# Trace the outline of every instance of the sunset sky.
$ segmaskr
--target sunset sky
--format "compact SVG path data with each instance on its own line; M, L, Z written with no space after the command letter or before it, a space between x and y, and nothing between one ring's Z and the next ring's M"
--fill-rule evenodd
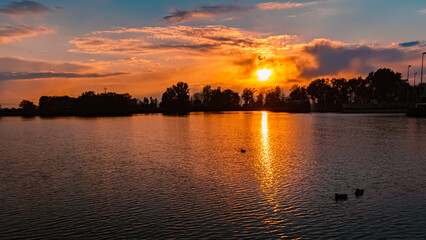
M278 85L288 89L294 84L307 85L310 80L321 77L352 77L363 76L381 67L388 67L407 76L407 65L412 64L410 82L413 82L413 73L418 72L418 82L420 78L421 53L426 50L426 0L356 0L279 1L229 0L214 1L172 0L143 1L137 0L74 0L64 1L54 0L18 1L0 0L0 106L5 107L16 107L23 98L37 103L40 95L64 95L77 96L86 90L103 91L105 84L110 92L130 92L134 97L153 96L159 98L166 87L183 80L189 84L192 93L198 91L207 84L240 91L245 87L264 89ZM256 71L265 68L273 71L267 81L259 81Z

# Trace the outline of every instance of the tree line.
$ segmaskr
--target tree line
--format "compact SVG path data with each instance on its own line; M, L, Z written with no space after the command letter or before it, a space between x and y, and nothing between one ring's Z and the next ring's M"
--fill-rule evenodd
M399 106L407 107L410 101L415 101L419 92L417 87L410 86L407 80L402 78L401 74L393 71L387 68L382 68L368 74L365 78L360 77L348 79L342 78L322 78L314 80L307 86L302 86L294 85L290 90L290 94L286 97L282 89L278 86L265 92L258 92L253 88L245 88L240 96L237 92L230 89L223 90L219 87L215 89L208 85L203 88L201 92L196 92L190 97L188 84L181 82L170 87L163 93L160 106L164 112L207 111L246 110L264 110L294 112L309 112L312 104L317 111L340 111L345 104L374 105L374 104L392 107Z
M224 111L247 110L262 110L296 112L310 112L312 104L317 111L339 111L344 104L384 104L390 106L400 105L406 107L409 101L415 101L418 92L415 87L409 85L408 80L402 79L401 74L386 68L382 68L368 74L365 78L360 77L351 79L339 78L322 78L314 80L307 86L294 85L290 90L290 94L285 96L283 89L278 86L265 92L259 92L254 88L245 88L241 94L230 89L214 88L209 85L205 86L201 91L191 95L188 83L180 82L167 88L162 95L160 105L157 99L151 98L135 99L129 93L121 94L111 92L98 94L92 91L82 93L79 97L59 96L44 96L40 97L38 106L26 99L21 102L18 109L0 109L0 114L11 115L32 116L36 115L45 116L113 116L130 115L136 113L152 113L156 112L169 113L186 113L192 111Z
M38 107L33 102L26 100L22 100L18 109L1 109L0 112L4 115L24 116L29 117L37 115L42 116L109 116L122 116L131 115L135 113L144 113L159 112L157 99L151 97L150 99L146 98L146 97L141 100L134 98L129 93L121 94L112 92L100 93L96 93L92 91L83 92L79 97L59 96L44 96L40 97Z

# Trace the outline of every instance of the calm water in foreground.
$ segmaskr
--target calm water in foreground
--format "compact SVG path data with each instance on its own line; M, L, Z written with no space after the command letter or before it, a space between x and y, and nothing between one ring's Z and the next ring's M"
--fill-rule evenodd
M381 237L426 238L426 119L413 119L398 115L293 114L263 112L231 112L219 114L193 114L188 116L139 115L131 117L103 118L64 118L44 119L0 118L0 239L25 238L158 238L246 238L273 239L282 237L307 239L330 238L355 238L376 239ZM336 192L349 194L349 200L336 203L333 198ZM356 188L365 188L365 196L356 199L353 193ZM247 149L247 153L241 153L241 148Z

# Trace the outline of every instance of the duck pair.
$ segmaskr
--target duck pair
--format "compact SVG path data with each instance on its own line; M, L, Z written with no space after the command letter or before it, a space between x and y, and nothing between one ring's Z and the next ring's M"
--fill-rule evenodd
M348 194L340 194L336 193L335 196L335 201L343 200L347 200L348 198ZM359 189L358 187L355 191L355 195L356 197L363 196L364 192L364 189Z

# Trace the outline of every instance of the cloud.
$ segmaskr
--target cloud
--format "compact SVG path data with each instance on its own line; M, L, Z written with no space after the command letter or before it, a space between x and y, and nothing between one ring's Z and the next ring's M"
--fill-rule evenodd
M400 43L399 46L402 47L422 47L426 46L426 41L411 41L413 42L408 42Z
M235 13L244 12L250 9L249 7L245 7L234 4L228 5L219 5L209 6L211 5L201 6L191 10L179 10L177 9L168 16L163 17L164 20L170 23L179 23L192 20L207 19L215 16L224 14L229 13Z
M9 72L0 72L0 81L3 80L14 80L35 79L56 78L99 78L115 76L127 74L128 73L120 73L122 72L114 73L108 73L104 74L94 73L67 73L45 72L19 72L15 73Z
M92 67L84 64L76 63L72 63L52 62L36 60L30 60L21 58L9 57L0 57L0 72L26 72L30 71L31 72L71 72L86 71L92 69Z
M112 72L114 71L113 67L118 63L125 60L120 60L116 62L93 62L89 63L73 62L56 62L10 57L0 57L0 80L34 79L51 78L98 78L122 75L127 73L119 72ZM137 61L144 64L144 60L131 59L126 61ZM88 71L96 71L96 73L92 73ZM105 73L106 69L110 72Z
M279 2L266 2L264 3L260 3L256 5L258 9L265 10L272 10L281 9L294 8L301 7L314 4L318 3L316 2L309 2L303 3L287 2L283 3Z
M94 32L88 36L74 39L69 42L75 45L77 49L71 49L72 52L99 54L147 55L160 53L181 51L194 54L200 53L221 54L230 54L234 51L253 51L266 52L274 48L283 48L290 42L295 40L295 36L286 35L266 36L263 34L248 32L241 29L222 26L209 26L201 27L179 26L172 26L168 27L123 28L121 28L115 30Z
M112 70L117 72L127 66L125 72L133 72L137 71L141 74L152 73L148 78L157 78L158 74L163 74L165 79L185 80L189 78L194 79L191 84L230 82L225 87L233 87L238 88L249 82L255 87L256 82L255 70L262 68L273 69L274 74L268 82L275 85L280 84L286 86L295 80L306 82L317 77L344 76L356 76L363 75L380 67L393 67L398 71L398 66L413 59L413 49L405 47L417 43L383 45L361 44L348 44L327 39L317 39L311 42L303 43L296 36L288 35L277 35L246 31L242 29L215 25L198 27L184 26L130 28L118 28L107 31L98 31L70 41L75 47L72 52L95 54L111 54L120 56L120 60L114 65L122 67ZM105 70L111 70L108 63L98 63Z
M0 13L2 13L12 15L21 15L34 14L32 15L44 14L48 12L53 12L53 9L52 9L34 1L20 1L22 2L16 1L14 1L9 4L2 7L0 7Z
M418 11L419 13L425 15L426 13L426 9L422 9Z
M260 3L256 5L248 6L243 6L235 4L223 5L206 5L195 8L191 10L182 10L176 9L169 15L162 18L167 22L172 24L176 23L180 23L184 22L211 18L229 13L236 14L247 12L247 11L256 9L261 10L271 10L301 7L314 4L318 2L309 2L303 3L287 2L283 3L279 2L267 2L263 3Z
M303 45L302 52L306 53L314 57L315 63L308 66L302 67L302 76L309 78L324 76L336 75L344 71L346 71L363 74L376 69L378 64L401 62L410 58L410 52L406 52L399 48L395 47L367 46L369 45L347 45L343 43L329 40L327 39L316 39L310 43Z
M18 41L24 38L33 37L38 35L49 34L55 32L51 29L43 26L36 26L36 27L25 25L12 26L3 24L2 26L0 23L0 44L3 44L11 42Z

